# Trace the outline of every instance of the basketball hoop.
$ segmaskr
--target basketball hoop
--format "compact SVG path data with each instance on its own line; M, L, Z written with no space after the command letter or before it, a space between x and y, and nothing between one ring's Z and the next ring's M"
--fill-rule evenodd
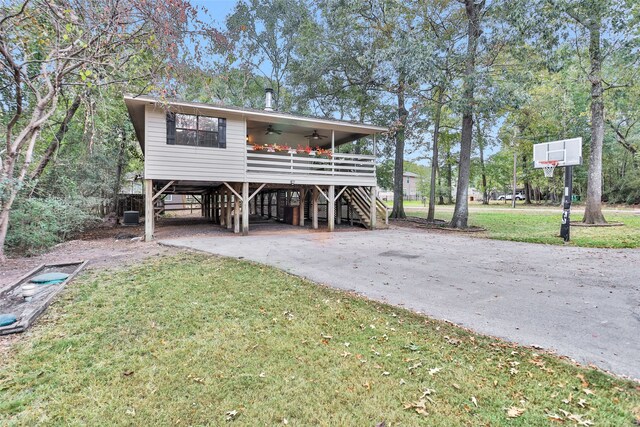
M538 161L538 163L542 165L544 172L545 177L549 178L553 177L554 171L559 162L556 160L547 160L545 161Z

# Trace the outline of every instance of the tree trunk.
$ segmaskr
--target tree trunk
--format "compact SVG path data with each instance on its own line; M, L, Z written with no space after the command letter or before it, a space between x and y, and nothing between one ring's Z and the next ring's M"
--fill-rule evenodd
M126 145L125 132L123 128L120 143L118 149L118 160L116 166L116 171L114 181L113 195L111 211L117 215L118 213L118 207L119 193L123 170L125 165L125 159Z
M404 77L401 73L399 81L397 96L398 108L399 128L395 135L396 142L395 153L394 176L394 196L393 207L390 218L406 218L403 205L403 182L405 133L405 129L408 113L405 106Z
M81 96L77 94L71 105L67 110L65 116L52 140L49 144L38 165L30 176L31 180L37 180L42 174L44 170L58 149L65 135L68 130L70 121L71 121L80 105L81 101Z
M482 192L483 196L482 203L484 205L488 205L487 179L484 158L484 142L483 135L481 131L480 120L478 120L477 123L478 139L479 153L481 169L481 178Z
M526 180L524 184L525 192L525 204L531 204L531 198L530 194L531 190L530 183L527 181Z
M442 87L438 87L437 90L436 108L434 125L432 155L430 185L429 205L427 217L427 221L434 221L435 211L436 185L436 178L438 166L438 152L439 148L438 145L439 131L441 116L443 95L444 95Z
M453 201L452 194L452 181L453 177L452 173L451 156L451 148L449 145L447 148L447 152L445 156L446 165L445 166L446 174L447 190L446 199L447 199L446 203L450 205Z
M600 38L601 24L599 19L595 18L589 27L590 41L589 50L591 67L589 78L591 85L591 141L588 174L587 195L583 222L589 224L602 224L606 223L601 207L602 195L602 156L604 133L604 109L601 64Z
M532 204L531 197L531 185L529 180L528 167L529 162L528 160L528 156L525 152L522 156L523 172L524 187L525 199L525 204Z
M484 6L485 0L478 3L473 0L465 0L465 8L468 21L468 41L466 58L465 77L463 85L463 109L459 166L458 171L458 182L456 194L456 204L450 226L454 228L466 228L468 224L468 189L470 177L471 155L473 124L473 112L475 81L475 63L477 51L478 38L480 34L480 11Z

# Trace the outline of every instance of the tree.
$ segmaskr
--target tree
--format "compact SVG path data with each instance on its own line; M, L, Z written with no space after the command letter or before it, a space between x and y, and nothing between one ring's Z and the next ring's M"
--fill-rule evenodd
M586 207L583 222L590 224L606 223L601 207L602 197L602 157L605 132L605 92L622 86L627 86L638 77L637 65L638 61L637 47L640 41L640 36L636 30L640 12L638 3L626 0L587 0L583 1L571 0L542 0L533 3L530 12L521 14L522 21L528 20L526 26L536 42L551 51L557 48L562 49L568 44L575 47L575 52L581 64L583 53L587 52L588 69L583 68L583 73L587 78L590 89L590 111L591 123ZM621 51L630 52L624 68L618 67L608 76L604 76L605 66L615 53Z
M274 90L274 108L286 111L291 109L292 99L286 100L284 89L294 58L294 52L299 34L309 17L309 6L305 0L243 0L237 4L232 14L227 17L227 36L236 45L235 55L230 58L232 63L239 62L240 67L250 76L263 77L269 82L269 86Z
M467 49L463 87L461 140L458 176L456 195L456 203L453 216L450 225L454 228L466 228L468 217L468 190L470 178L471 162L471 151L473 132L473 113L476 72L476 62L478 42L481 32L480 28L485 1L464 0L465 10L468 22L467 37Z
M0 7L0 79L4 83L2 93L2 125L5 137L5 147L0 153L0 259L5 259L4 244L7 235L11 209L19 193L27 183L37 144L42 130L57 110L61 94L65 88L99 86L159 74L163 64L162 57L169 55L178 56L182 31L195 11L186 1L178 0L169 5L159 1L140 2L122 1L59 1L54 3L42 0L27 0ZM153 66L147 69L141 65L144 59L157 52L161 52Z

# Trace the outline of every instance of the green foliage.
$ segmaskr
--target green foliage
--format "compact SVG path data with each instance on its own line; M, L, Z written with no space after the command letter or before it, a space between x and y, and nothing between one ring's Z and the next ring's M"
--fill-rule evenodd
M96 201L76 198L47 197L49 198L22 198L17 200L12 211L12 217L5 246L11 251L26 254L33 254L66 240L96 221L96 216L90 213L89 208L95 205Z

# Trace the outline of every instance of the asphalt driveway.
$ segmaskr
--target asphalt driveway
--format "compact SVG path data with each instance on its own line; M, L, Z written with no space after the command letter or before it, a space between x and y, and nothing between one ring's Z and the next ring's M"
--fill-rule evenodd
M241 236L197 236L165 240L161 243L204 251L225 256L240 257L267 264L333 287L357 292L370 298L409 308L439 319L445 319L479 332L496 336L527 345L534 345L555 351L583 363L591 363L618 374L640 379L640 250L606 250L543 245L487 240L461 235L394 228L371 232L327 232Z

